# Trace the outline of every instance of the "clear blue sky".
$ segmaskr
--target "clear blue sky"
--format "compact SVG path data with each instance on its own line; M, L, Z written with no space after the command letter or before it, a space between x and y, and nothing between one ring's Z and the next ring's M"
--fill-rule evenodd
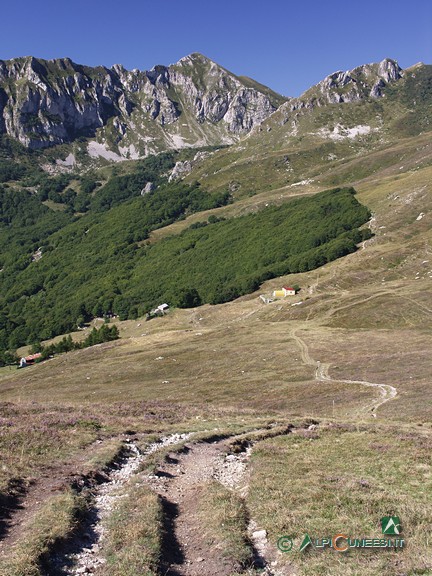
M249 76L288 96L296 96L335 70L345 70L367 62L378 61L388 56L397 59L403 68L420 61L432 64L432 0L272 0L268 2L253 0L159 0L74 0L68 3L57 0L10 0L2 3L0 25L0 59L29 55L45 58L69 56L76 62L89 65L122 63L126 68L148 69L157 64L169 64L192 52L201 52L235 73Z

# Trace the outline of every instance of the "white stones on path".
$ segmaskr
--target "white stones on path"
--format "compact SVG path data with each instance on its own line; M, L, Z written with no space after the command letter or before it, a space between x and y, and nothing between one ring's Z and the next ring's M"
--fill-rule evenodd
M137 446L132 441L128 445L130 454L117 470L111 473L107 482L98 486L93 507L95 519L87 529L86 533L82 534L83 545L80 552L69 556L68 560L74 565L66 572L71 576L94 573L97 568L107 561L101 555L101 546L107 530L105 526L106 519L110 516L119 500L128 494L120 491L125 487L132 477L138 470L140 465L147 456L165 447L183 442L189 438L191 434L181 434L175 433L149 445L144 451L140 452Z

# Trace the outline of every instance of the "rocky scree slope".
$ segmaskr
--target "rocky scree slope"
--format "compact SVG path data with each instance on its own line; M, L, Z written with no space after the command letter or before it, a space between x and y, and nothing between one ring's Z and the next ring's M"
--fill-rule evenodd
M192 54L169 66L156 66L149 71L127 70L122 65L115 65L111 68L81 66L68 59L45 60L29 57L0 61L0 132L20 141L27 148L40 149L59 144L68 143L80 136L97 137L98 145L114 151L122 158L135 158L171 148L233 143L276 110L286 99L252 80L236 76L200 54Z

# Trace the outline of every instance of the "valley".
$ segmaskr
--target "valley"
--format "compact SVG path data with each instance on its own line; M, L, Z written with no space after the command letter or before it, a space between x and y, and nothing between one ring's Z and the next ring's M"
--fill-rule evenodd
M404 132L413 86L411 69L402 72L387 64L394 77L382 89L386 97L369 97L379 65L350 72L356 86L366 73L366 96L307 107L315 92L285 103L232 145L214 149L179 180L167 182L169 171L188 156L163 157L163 170L152 173L159 187L148 196L140 194L152 164L95 162L90 169L99 185L90 192L87 213L66 207L65 224L31 242L21 237L26 225L1 229L21 256L41 245L51 247L40 260L8 273L15 261L3 247L5 274L2 311L13 321L18 355L28 354L35 342L21 330L31 314L18 323L24 309L50 321L49 297L55 303L65 294L65 306L56 318L69 320L67 332L81 342L93 326L117 326L119 339L62 354L22 370L8 364L0 368L0 573L9 576L97 574L101 576L324 575L428 574L432 569L428 530L432 520L430 451L432 439L430 363L432 316L432 148L425 122L430 116L431 99L417 96L419 124ZM354 248L315 264L281 269L263 277L278 239L284 256L294 233L293 206L303 206L300 239L319 230L331 208L326 199L337 186L363 214L355 222ZM332 548L299 550L304 537L325 538L341 533L353 538L382 539L381 517L401 517L405 548L373 550L353 549L344 554ZM209 298L212 273L220 293L242 269L259 280L219 301ZM180 307L175 298L179 288L196 289L202 300ZM283 286L297 286L296 294L264 303L260 295L268 297ZM345 235L354 231L341 203L334 210ZM147 321L145 312L166 300L170 312ZM186 284L174 277L187 243ZM59 327L37 341L57 341L64 335ZM79 173L72 173L78 198L85 193ZM6 181L8 191L27 188L18 178ZM426 66L418 84L421 95L431 68ZM281 537L293 540L293 550L281 550ZM55 277L63 261L70 276ZM339 138L341 125L355 131ZM65 201L66 187L57 205L74 207ZM347 94L347 84L334 88L337 94ZM314 202L324 211L314 220ZM39 218L55 218L42 208ZM37 279L35 292L24 292ZM111 205L99 211L104 197ZM21 150L21 162L31 162ZM372 130L353 130L367 124Z

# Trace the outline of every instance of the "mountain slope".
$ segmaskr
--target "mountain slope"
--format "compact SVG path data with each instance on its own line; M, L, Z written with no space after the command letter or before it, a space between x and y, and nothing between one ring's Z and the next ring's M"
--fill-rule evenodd
M183 150L99 170L93 180L69 182L90 201L87 214L77 211L73 201L63 213L55 202L40 208L42 186L36 182L21 191L23 166L5 172L3 221L0 225L0 263L4 237L17 225L16 245L29 255L18 262L5 260L0 277L0 320L18 341L29 337L24 331L32 322L36 330L29 339L42 337L50 322L88 312L95 316L115 306L123 316L124 306L165 295L169 277L175 276L173 300L182 287L213 288L222 263L228 273L258 273L274 250L284 257L290 256L291 242L319 244L336 226L346 229L343 205L329 211L328 193L318 194L330 183L355 184L358 200L367 223L368 239L356 232L357 250L317 268L278 267L277 274L300 271L263 282L259 291L223 304L197 306L196 294L188 294L190 309L176 309L147 323L132 311L129 320L94 318L93 326L113 322L120 332L120 340L67 353L23 370L0 367L0 504L4 538L0 572L25 576L52 559L58 571L66 541L86 550L73 570L88 556L119 573L156 573L157 557L182 574L219 573L235 544L237 563L250 573L351 576L431 574L432 560L426 527L432 525L430 453L431 449L432 213L431 68L423 65L406 70L372 95L379 65L372 65L370 80L361 85L362 71L335 78L334 95L316 88L309 95L321 103L285 112L290 116L285 124L278 110L240 143L198 160L184 182L166 182L175 160L190 161L197 151ZM404 549L390 547L370 554L359 548L342 557L333 550L299 551L304 535L347 534L360 546L383 541L381 521L385 513L400 516ZM142 470L119 492L111 516L104 518L105 541L89 548L88 532L98 534L100 523L94 520L99 494L130 466L129 453ZM34 227L45 223L55 228L31 263L29 246L36 250ZM313 221L308 210L301 213L298 235L294 233L291 208L313 204L316 209ZM298 284L298 294L269 302L271 291ZM222 191L229 189L235 202L209 210ZM221 438L236 434L229 443L229 455L220 459ZM154 506L142 498L150 481ZM253 541L257 563L243 550ZM346 90L354 101L331 101ZM55 518L70 519L54 534ZM101 491L86 479L103 479ZM77 485L91 486L73 498ZM149 179L156 189L139 191ZM173 220L173 224L155 230L154 225ZM216 469L209 461L209 454L217 455ZM293 551L281 554L281 541ZM185 285L179 274L188 265ZM72 335L84 341L85 329ZM210 538L212 553L202 552ZM188 442L167 446L167 439ZM60 507L58 491L68 499ZM64 184L57 175L49 185ZM116 466L112 477L105 463Z
M294 187L299 191L313 182L319 186L355 184L356 180L374 172L378 166L367 163L367 155L383 150L382 167L400 163L404 153L385 155L384 151L393 147L404 138L420 136L430 131L432 126L432 66L422 64L403 70L392 60L387 59L380 63L365 65L346 72L335 72L297 98L284 103L268 118L240 142L206 160L193 176L206 179L206 187L216 189L230 186L236 198L271 189Z
M165 225L183 213L218 207L225 199L210 196L198 189L178 184L122 204L107 212L86 216L49 236L39 250L39 258L18 264L12 261L4 265L1 282L3 316L0 320L0 347L14 347L50 337L75 328L79 317L88 320L98 316L118 315L123 319L140 316L163 301L186 307L189 301L218 303L230 300L256 289L262 281L289 271L308 270L356 250L356 244L367 237L357 230L370 216L369 211L355 200L352 190L337 189L309 198L299 199L283 206L267 208L258 214L222 221L216 218L154 245L144 242L149 230ZM306 223L312 225L306 233Z
M231 223L217 225L218 218L212 213L212 226L171 240L154 251L151 246L168 234L181 232L187 226L204 227L210 214L200 215L200 211L218 209L217 215L230 218L266 208L269 203L279 205L295 196L320 192L332 186L351 185L428 166L432 155L429 136L420 132L428 128L432 100L431 67L420 65L403 72L394 61L386 60L379 64L366 65L345 73L334 73L299 99L284 104L235 145L205 155L186 150L135 162L124 162L121 167L107 168L85 179L77 172L52 179L41 173L32 178L5 173L7 182L1 190L3 220L0 234L5 248L0 251L2 308L7 311L0 323L0 345L4 348L48 337L75 326L78 318L86 319L113 312L129 318L141 314L162 299L177 303L176 287L198 291L202 301L220 302L255 289L259 282L283 273L316 267L326 261L322 254L310 258L307 266L280 266L287 256L269 260L252 275L237 249L235 271L221 269L218 286L205 285L209 271L201 252L214 252L212 240L215 229L231 231ZM240 81L201 55L193 55L166 69L160 66L140 77L160 90L183 86L175 96L179 110L202 126L228 124L231 107L217 123L221 102L214 96L220 90L230 95ZM169 270L170 280L155 282L154 271L162 260L174 267L187 259L185 270ZM163 129L172 125L162 108L151 122ZM217 237L217 253L229 253L229 233ZM194 268L194 254L200 254L201 281L189 271ZM62 302L62 286L78 288ZM400 128L411 114L415 119L404 135ZM280 240L288 244L290 233L285 229ZM187 163L189 175L177 169ZM267 245L257 252L266 257ZM117 74L130 74L116 66ZM241 122L248 123L247 108ZM353 237L349 251L356 249ZM100 132L106 134L109 123Z

